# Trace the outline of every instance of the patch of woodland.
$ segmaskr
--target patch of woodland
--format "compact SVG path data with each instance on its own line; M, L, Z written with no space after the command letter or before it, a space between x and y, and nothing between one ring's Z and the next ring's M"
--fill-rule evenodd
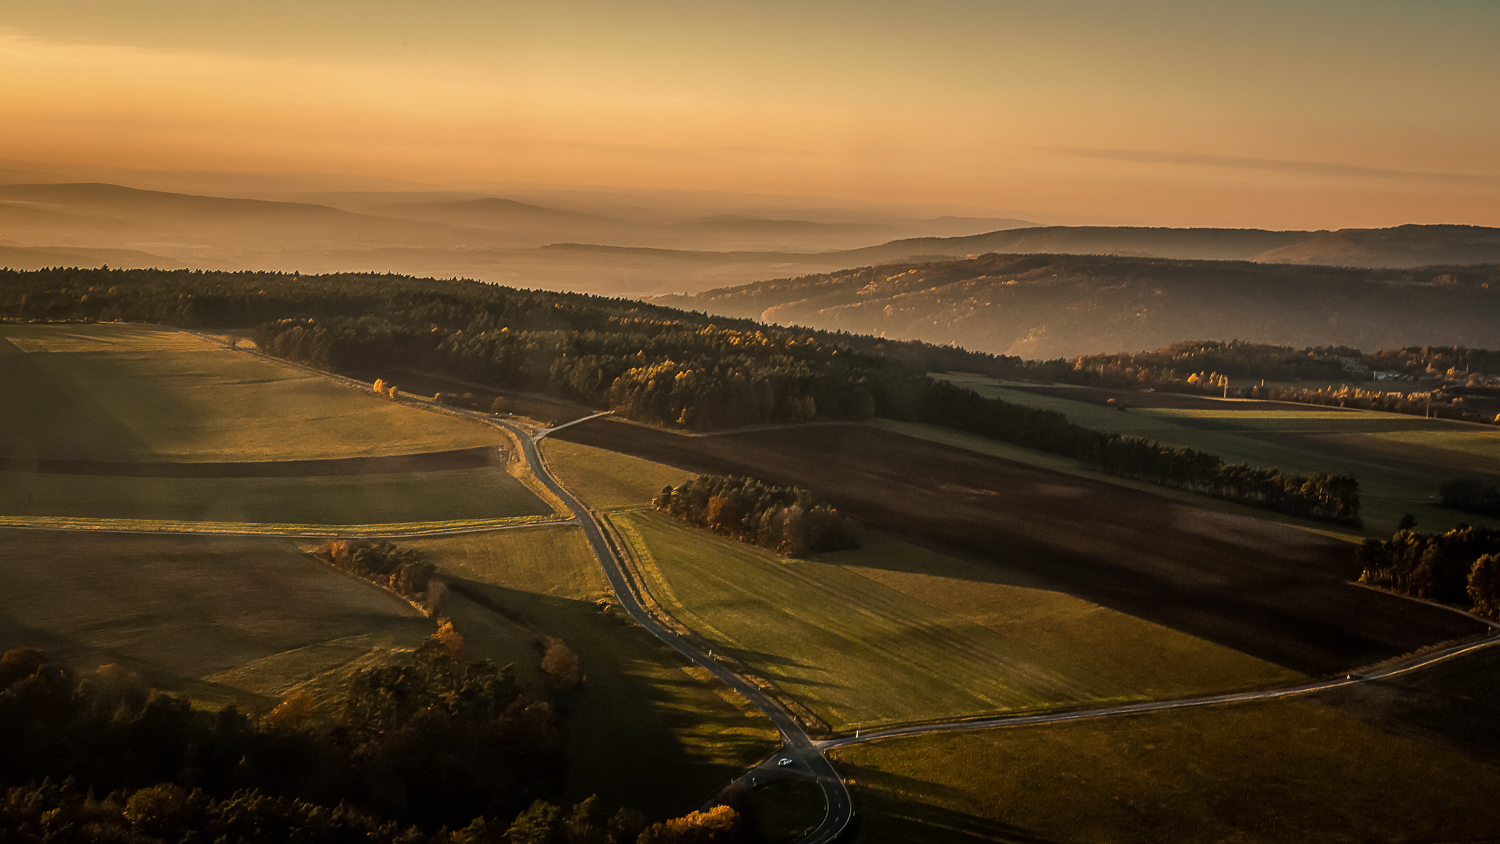
M830 505L801 488L772 486L756 479L736 476L702 475L677 486L666 486L653 501L654 509L690 524L791 557L859 547L851 521Z
M0 315L28 319L109 319L191 326L255 326L255 340L263 352L337 372L401 369L422 370L499 389L549 393L635 420L701 431L755 424L836 420L863 421L875 415L944 426L1070 457L1114 473L1314 519L1357 524L1359 503L1354 478L1286 475L1274 470L1225 465L1212 455L1082 428L1057 413L1020 407L930 378L927 372L958 370L997 375L1021 371L1052 372L1058 366L922 343L784 327L686 312L643 303L575 294L516 290L488 284L369 274L341 274L310 277L281 273L58 269L32 272L0 271Z
M1465 607L1476 614L1500 620L1500 530L1482 527L1460 526L1444 533L1419 532L1413 529L1400 530L1388 540L1366 539L1356 552L1356 561L1361 566L1360 582L1421 598Z
M187 699L153 690L138 676L115 664L85 673L55 663L35 649L12 649L0 657L0 838L8 842L331 842L387 842L405 844L625 844L629 842L734 842L742 840L738 815L727 807L652 824L638 811L608 809L593 797L567 808L553 804L565 774L560 722L549 706L519 689L508 669L462 660L462 641L447 626L400 664L364 670L353 679L339 711L319 713L309 697L295 693L265 716L250 716L231 706L217 711L194 708Z
M399 547L388 540L371 541L360 539L331 539L322 543L313 551L313 555L339 569L388 589L418 605L431 604L433 578L436 568L420 549Z

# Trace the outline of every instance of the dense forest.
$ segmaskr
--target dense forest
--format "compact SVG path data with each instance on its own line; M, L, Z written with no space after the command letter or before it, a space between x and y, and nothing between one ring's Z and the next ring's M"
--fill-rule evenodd
M1443 534L1401 530L1388 540L1367 539L1357 551L1356 559L1362 570L1359 581L1416 597L1470 607L1474 613L1500 619L1500 531L1480 527L1460 526Z
M703 475L675 487L668 486L652 501L655 509L691 524L792 557L858 547L851 525L837 510L804 489L768 485L756 479L728 476Z
M1286 476L1272 470L1226 465L1211 455L1080 428L1058 413L1015 406L930 378L928 371L961 370L994 374L1028 368L1016 359L918 343L720 319L634 302L574 294L522 291L474 282L366 274L307 277L277 273L207 273L188 271L54 269L27 273L0 270L0 317L38 320L116 320L196 327L252 327L262 352L337 372L418 368L503 389L545 392L613 410L630 419L698 430L771 422L867 419L874 415L946 426L1079 459L1088 466L1311 518L1353 523L1358 519L1358 488L1352 478Z
M85 674L54 663L38 650L12 649L0 661L0 841L29 842L97 841L342 842L362 841L407 844L654 844L739 841L739 819L729 807L650 825L638 811L607 809L591 798L568 809L551 804L563 777L560 724L547 705L519 690L508 672L486 662L464 663L462 641L447 627L401 664L366 670L353 679L341 712L314 719L307 698L295 695L264 717L252 718L231 707L217 711L195 709L186 699L153 691L129 671L113 664Z

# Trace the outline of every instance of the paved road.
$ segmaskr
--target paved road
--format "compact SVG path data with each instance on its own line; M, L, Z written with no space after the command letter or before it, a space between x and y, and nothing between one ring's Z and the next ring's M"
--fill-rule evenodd
M585 507L553 478L542 460L533 437L519 427L505 421L489 418L483 420L514 435L533 474L574 513L623 609L638 623L655 636L738 692L764 712L780 732L784 748L770 760L742 777L744 781L764 782L773 776L784 776L788 771L777 764L783 757L793 760L791 768L812 776L821 787L827 808L823 821L800 844L823 844L834 841L847 827L853 816L852 799L845 785L819 745L811 739L797 720L765 692L682 639L649 614L636 595L613 546L607 541L594 513Z
M974 730L997 727L1044 724L1157 711L1266 700L1300 695L1367 682L1384 680L1411 673L1472 651L1500 645L1500 629L1492 629L1489 637L1477 642L1464 642L1445 647L1408 662L1341 678L1267 690L1121 705L1095 709L901 727L863 732L853 737L844 737L814 742L814 746L823 751L852 744L888 738Z

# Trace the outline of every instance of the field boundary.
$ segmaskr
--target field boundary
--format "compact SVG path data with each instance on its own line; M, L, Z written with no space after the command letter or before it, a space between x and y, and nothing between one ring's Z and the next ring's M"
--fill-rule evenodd
M554 515L548 516L520 516L491 519L353 525L290 524L81 518L77 517L24 517L0 516L0 528L47 530L70 530L137 533L189 534L243 536L283 536L294 538L428 536L518 528L572 522Z
M49 458L0 458L0 472L172 478L252 478L348 476L415 473L490 467L501 461L495 446L478 446L469 448L396 455L268 461L202 462L146 461L137 462L74 460Z

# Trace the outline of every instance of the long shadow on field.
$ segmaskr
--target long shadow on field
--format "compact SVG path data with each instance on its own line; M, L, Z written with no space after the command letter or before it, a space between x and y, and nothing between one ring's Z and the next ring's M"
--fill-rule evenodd
M801 686L814 687L833 687L841 684L809 679L793 670L796 669L816 669L817 666L797 661L781 655L754 650L717 644L712 648L716 654L721 653L749 667L757 674L778 684L789 681Z
M1215 512L1147 493L856 425L807 427L707 437L688 437L616 421L567 428L556 436L701 472L751 475L773 483L811 488L860 521L950 554L1013 571L1084 599L1194 635L1308 674L1326 674L1391 657L1431 643L1482 632L1483 625L1453 613L1351 585L1353 546L1264 520Z
M1317 695L1316 701L1383 727L1429 740L1435 739L1491 763L1500 763L1500 698L1493 692L1500 679L1500 649L1488 648L1399 677L1337 688Z
M858 826L858 840L867 844L890 842L952 842L959 844L1059 844L1056 840L1013 825L940 806L945 799L952 799L951 790L933 783L874 768L840 762L837 767L847 779L855 783L854 800ZM1006 795L992 795L993 803L1003 805Z
M689 665L681 656L615 611L607 615L589 601L557 597L444 575L455 590L515 622L561 639L577 654L586 679L582 694L563 712L570 769L562 802L575 802L595 794L606 804L636 807L654 817L677 816L697 808L775 746L769 739L734 731L769 726L769 722L732 709L717 694L717 685L676 669ZM693 748L711 744L720 762L696 754Z

